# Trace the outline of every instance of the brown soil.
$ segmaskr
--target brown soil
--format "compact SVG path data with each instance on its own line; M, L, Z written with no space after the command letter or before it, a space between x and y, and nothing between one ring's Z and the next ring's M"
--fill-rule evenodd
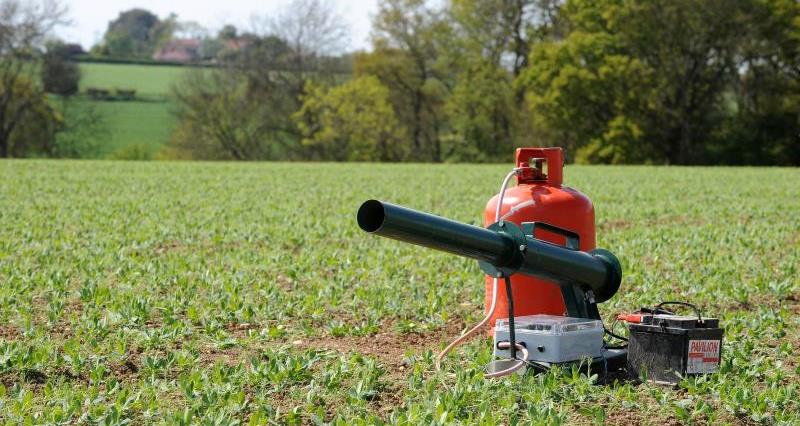
M599 225L598 228L603 230L608 229L624 229L628 228L632 226L632 222L625 220L614 220L612 221L607 221Z
M383 332L369 336L321 337L316 337L305 340L296 340L292 342L295 347L306 349L319 349L335 351L342 354L355 353L377 358L386 370L386 387L369 402L374 410L382 415L386 415L403 403L403 383L411 366L406 358L406 354L418 354L430 349L435 349L451 341L461 333L465 325L463 320L459 319L448 322L439 330L424 334L413 333ZM392 330L391 324L384 324L380 329L385 330Z
M152 249L152 252L158 255L175 252L181 253L191 251L204 251L224 249L233 249L245 246L261 247L265 247L266 243L259 241L249 242L251 241L239 241L217 242L208 241L200 242L187 242L173 240L169 241L164 241L155 245Z
M231 333L238 334L242 333L247 334L246 332L250 330L257 330L261 328L259 325L252 323L236 323L232 322L225 325L225 330Z
M676 419L671 417L666 419L660 418L657 419L650 416L641 410L629 409L623 409L621 410L613 410L607 414L605 421L605 425L618 425L622 426L643 425L676 426L680 426L683 424Z
M228 366L234 366L240 363L244 359L241 359L244 352L241 347L234 346L226 349L206 349L201 351L199 359L201 365L212 365L221 362Z
M20 334L19 330L15 326L8 324L0 324L0 339L11 340L15 340L19 338Z
M464 321L460 319L449 322L442 328L434 332L425 334L411 333L383 332L368 336L320 337L292 341L294 346L305 349L317 349L330 350L344 354L356 352L360 354L377 358L388 370L389 375L403 374L408 366L405 360L406 352L419 353L447 343L459 335L464 328ZM391 329L391 326L384 325L381 329Z
M782 304L785 305L790 312L800 315L800 294L791 294L782 300Z
M278 274L275 280L279 287L287 291L293 291L295 288L295 284L294 280L281 274Z

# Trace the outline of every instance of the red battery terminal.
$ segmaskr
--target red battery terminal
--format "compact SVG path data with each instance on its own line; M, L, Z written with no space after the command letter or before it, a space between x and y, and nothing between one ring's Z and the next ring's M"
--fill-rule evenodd
M641 323L643 318L647 314L638 313L635 313L631 314L618 314L616 318L618 320L625 321L629 323Z

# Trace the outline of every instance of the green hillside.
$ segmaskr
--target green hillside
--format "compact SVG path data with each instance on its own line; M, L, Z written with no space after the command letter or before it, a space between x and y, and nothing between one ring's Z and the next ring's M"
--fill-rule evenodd
M104 118L108 136L99 147L99 157L106 157L132 145L146 148L154 155L168 141L175 124L175 118L171 112L175 104L169 101L155 102L145 102L133 101L129 102L95 101L86 99L81 102L91 102L97 107Z
M171 113L175 105L170 98L171 87L185 73L191 71L189 67L151 65L90 63L81 63L80 68L82 73L81 92L85 93L88 88L106 89L112 92L116 89L136 89L136 101L112 101L94 100L87 97L82 97L81 102L91 102L104 118L104 126L107 134L99 148L98 156L105 157L112 156L134 145L139 149L149 151L153 156L168 141L175 124L175 118Z

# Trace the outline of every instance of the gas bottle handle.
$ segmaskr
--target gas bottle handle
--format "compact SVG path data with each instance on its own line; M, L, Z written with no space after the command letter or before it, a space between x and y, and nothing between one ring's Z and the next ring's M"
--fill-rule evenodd
M538 239L535 235L536 229L542 229L565 237L566 241L565 247L575 251L580 250L580 236L574 232L554 225L543 222L522 222L521 226L524 233L527 236Z

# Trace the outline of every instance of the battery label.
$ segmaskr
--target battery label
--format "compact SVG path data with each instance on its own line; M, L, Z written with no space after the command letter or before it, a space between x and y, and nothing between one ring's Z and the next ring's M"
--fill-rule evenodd
M720 340L689 340L688 363L686 372L690 374L695 373L710 373L716 371L720 361Z

